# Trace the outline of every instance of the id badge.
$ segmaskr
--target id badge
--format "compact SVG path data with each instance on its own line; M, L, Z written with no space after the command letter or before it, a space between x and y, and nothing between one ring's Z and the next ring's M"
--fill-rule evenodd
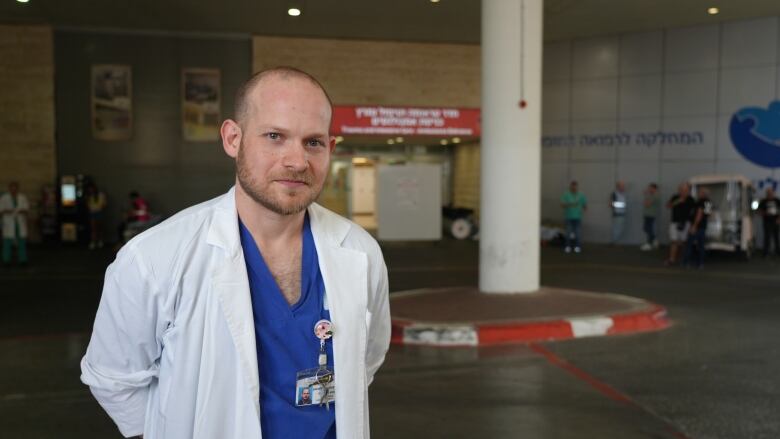
M335 402L335 377L334 372L326 368L321 367L301 371L297 373L295 394L296 398L296 406L301 407L313 405L326 405L329 410L331 402Z

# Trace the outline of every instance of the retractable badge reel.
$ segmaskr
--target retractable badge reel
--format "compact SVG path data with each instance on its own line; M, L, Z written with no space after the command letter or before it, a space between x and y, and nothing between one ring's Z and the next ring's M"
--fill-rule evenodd
M318 404L330 410L330 403L335 401L335 380L334 371L330 370L327 365L327 360L326 341L332 338L333 334L333 324L328 320L323 319L317 322L314 327L314 334L320 341L320 348L318 358L318 367L301 371L297 373L296 385L296 406L300 407Z

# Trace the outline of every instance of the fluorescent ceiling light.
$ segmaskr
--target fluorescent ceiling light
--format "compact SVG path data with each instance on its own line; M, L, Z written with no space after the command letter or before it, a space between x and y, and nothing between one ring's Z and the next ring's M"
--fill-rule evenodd
M715 7L711 7L706 11L711 15L715 15L719 13L719 8Z
M296 8L291 8L289 9L288 10L288 15L291 16L296 17L301 15L301 13L300 9Z

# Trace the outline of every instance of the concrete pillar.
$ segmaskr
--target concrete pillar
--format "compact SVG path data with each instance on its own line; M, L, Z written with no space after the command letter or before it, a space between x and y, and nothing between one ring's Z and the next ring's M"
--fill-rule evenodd
M480 291L488 293L524 293L536 291L539 287L541 142L541 97L543 0L482 0L482 131L481 146Z

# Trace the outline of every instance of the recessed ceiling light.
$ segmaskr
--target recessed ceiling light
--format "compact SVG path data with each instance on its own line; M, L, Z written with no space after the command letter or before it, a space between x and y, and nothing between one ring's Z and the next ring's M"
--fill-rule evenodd
M461 139L459 137L456 137L452 138L452 143L460 143Z
M439 0L430 0L431 3L438 3L441 1Z
M403 137L396 137L395 140L398 143L403 143L404 140Z
M392 145L396 142L395 141L394 139L388 139L387 142L387 144Z
M29 0L17 0L17 2L22 3L28 3Z
M288 15L291 16L296 17L301 15L301 13L300 9L296 8L291 8L289 9L288 10Z
M706 11L711 15L715 15L719 13L719 8L715 7L711 7Z
M344 138L341 136L337 136L335 139L336 143L340 143L343 142Z
M441 145L447 145L449 143L447 139L441 139L440 142Z

